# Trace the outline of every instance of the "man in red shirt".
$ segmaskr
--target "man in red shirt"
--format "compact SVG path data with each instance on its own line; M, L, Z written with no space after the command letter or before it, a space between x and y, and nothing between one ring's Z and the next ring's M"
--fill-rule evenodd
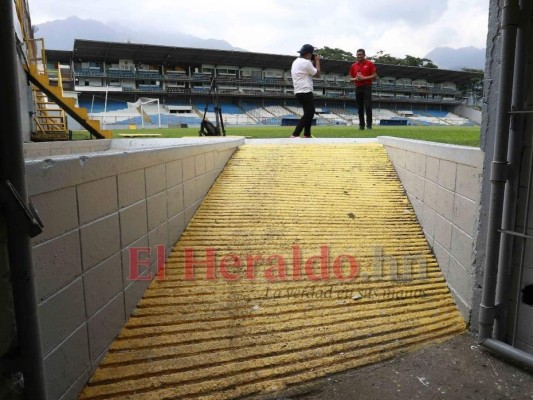
M365 49L358 49L356 55L358 60L351 67L349 72L350 80L354 82L356 87L356 100L358 109L359 123L359 130L365 130L365 111L366 113L366 126L368 129L372 129L372 81L377 77L375 64L372 61L365 59Z

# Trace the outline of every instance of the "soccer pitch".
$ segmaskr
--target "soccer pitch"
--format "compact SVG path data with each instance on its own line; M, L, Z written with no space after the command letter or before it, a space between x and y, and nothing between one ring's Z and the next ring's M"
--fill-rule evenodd
M479 147L480 141L480 126L374 126L372 130L359 131L357 124L353 126L316 126L312 128L312 135L318 138L374 138L378 136L391 136L419 140L468 146ZM226 136L243 136L247 138L289 138L294 127L248 125L250 126L226 126ZM140 138L144 135L153 138L155 134L160 138L176 138L190 136L198 136L199 128L194 127L188 128L159 128L130 130L126 129L118 129L113 131L113 138L122 138L130 134ZM74 131L73 139L78 140L89 139L89 134L85 131Z

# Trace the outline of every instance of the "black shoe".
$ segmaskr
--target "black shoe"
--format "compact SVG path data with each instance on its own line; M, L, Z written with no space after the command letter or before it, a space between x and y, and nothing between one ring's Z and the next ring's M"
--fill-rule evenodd
M362 126L361 127L360 125L359 130L363 130L366 128Z
M372 126L369 125L368 127L367 125L367 129L372 130Z

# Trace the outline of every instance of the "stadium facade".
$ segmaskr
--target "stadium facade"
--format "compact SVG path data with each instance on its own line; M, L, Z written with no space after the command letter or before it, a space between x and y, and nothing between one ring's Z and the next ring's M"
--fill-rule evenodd
M295 117L300 109L294 99L290 69L294 56L235 51L186 48L141 44L119 43L76 39L72 51L46 50L47 69L51 79L56 79L60 70L63 90L77 92L79 105L88 109L93 117L110 127L134 123L160 124L162 119L155 114L163 114L163 125L185 123L199 123L199 116L209 102L213 87L212 77L216 76L216 89L229 124L280 124L284 118ZM377 119L409 121L409 124L446 124L461 125L472 122L470 116L453 118L459 106L464 105L475 81L479 81L479 73L393 65L377 64L378 76L373 89L373 100ZM350 124L355 114L355 90L347 75L352 62L324 59L320 78L315 78L314 87L319 124ZM158 99L160 108L155 109L155 103L147 107L149 116L127 112L127 103L134 103L143 98ZM451 112L452 118L445 119Z

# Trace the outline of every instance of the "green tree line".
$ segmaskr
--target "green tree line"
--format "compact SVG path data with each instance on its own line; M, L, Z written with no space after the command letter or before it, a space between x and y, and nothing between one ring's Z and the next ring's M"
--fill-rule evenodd
M370 60L376 63L393 65L397 65L432 68L438 68L438 66L433 63L433 61L426 58L421 58L408 55L403 58L394 57L383 51L378 51L376 55L367 57ZM332 48L325 46L316 50L316 51L321 57L325 59L345 61L355 61L356 57L350 52L337 48Z

